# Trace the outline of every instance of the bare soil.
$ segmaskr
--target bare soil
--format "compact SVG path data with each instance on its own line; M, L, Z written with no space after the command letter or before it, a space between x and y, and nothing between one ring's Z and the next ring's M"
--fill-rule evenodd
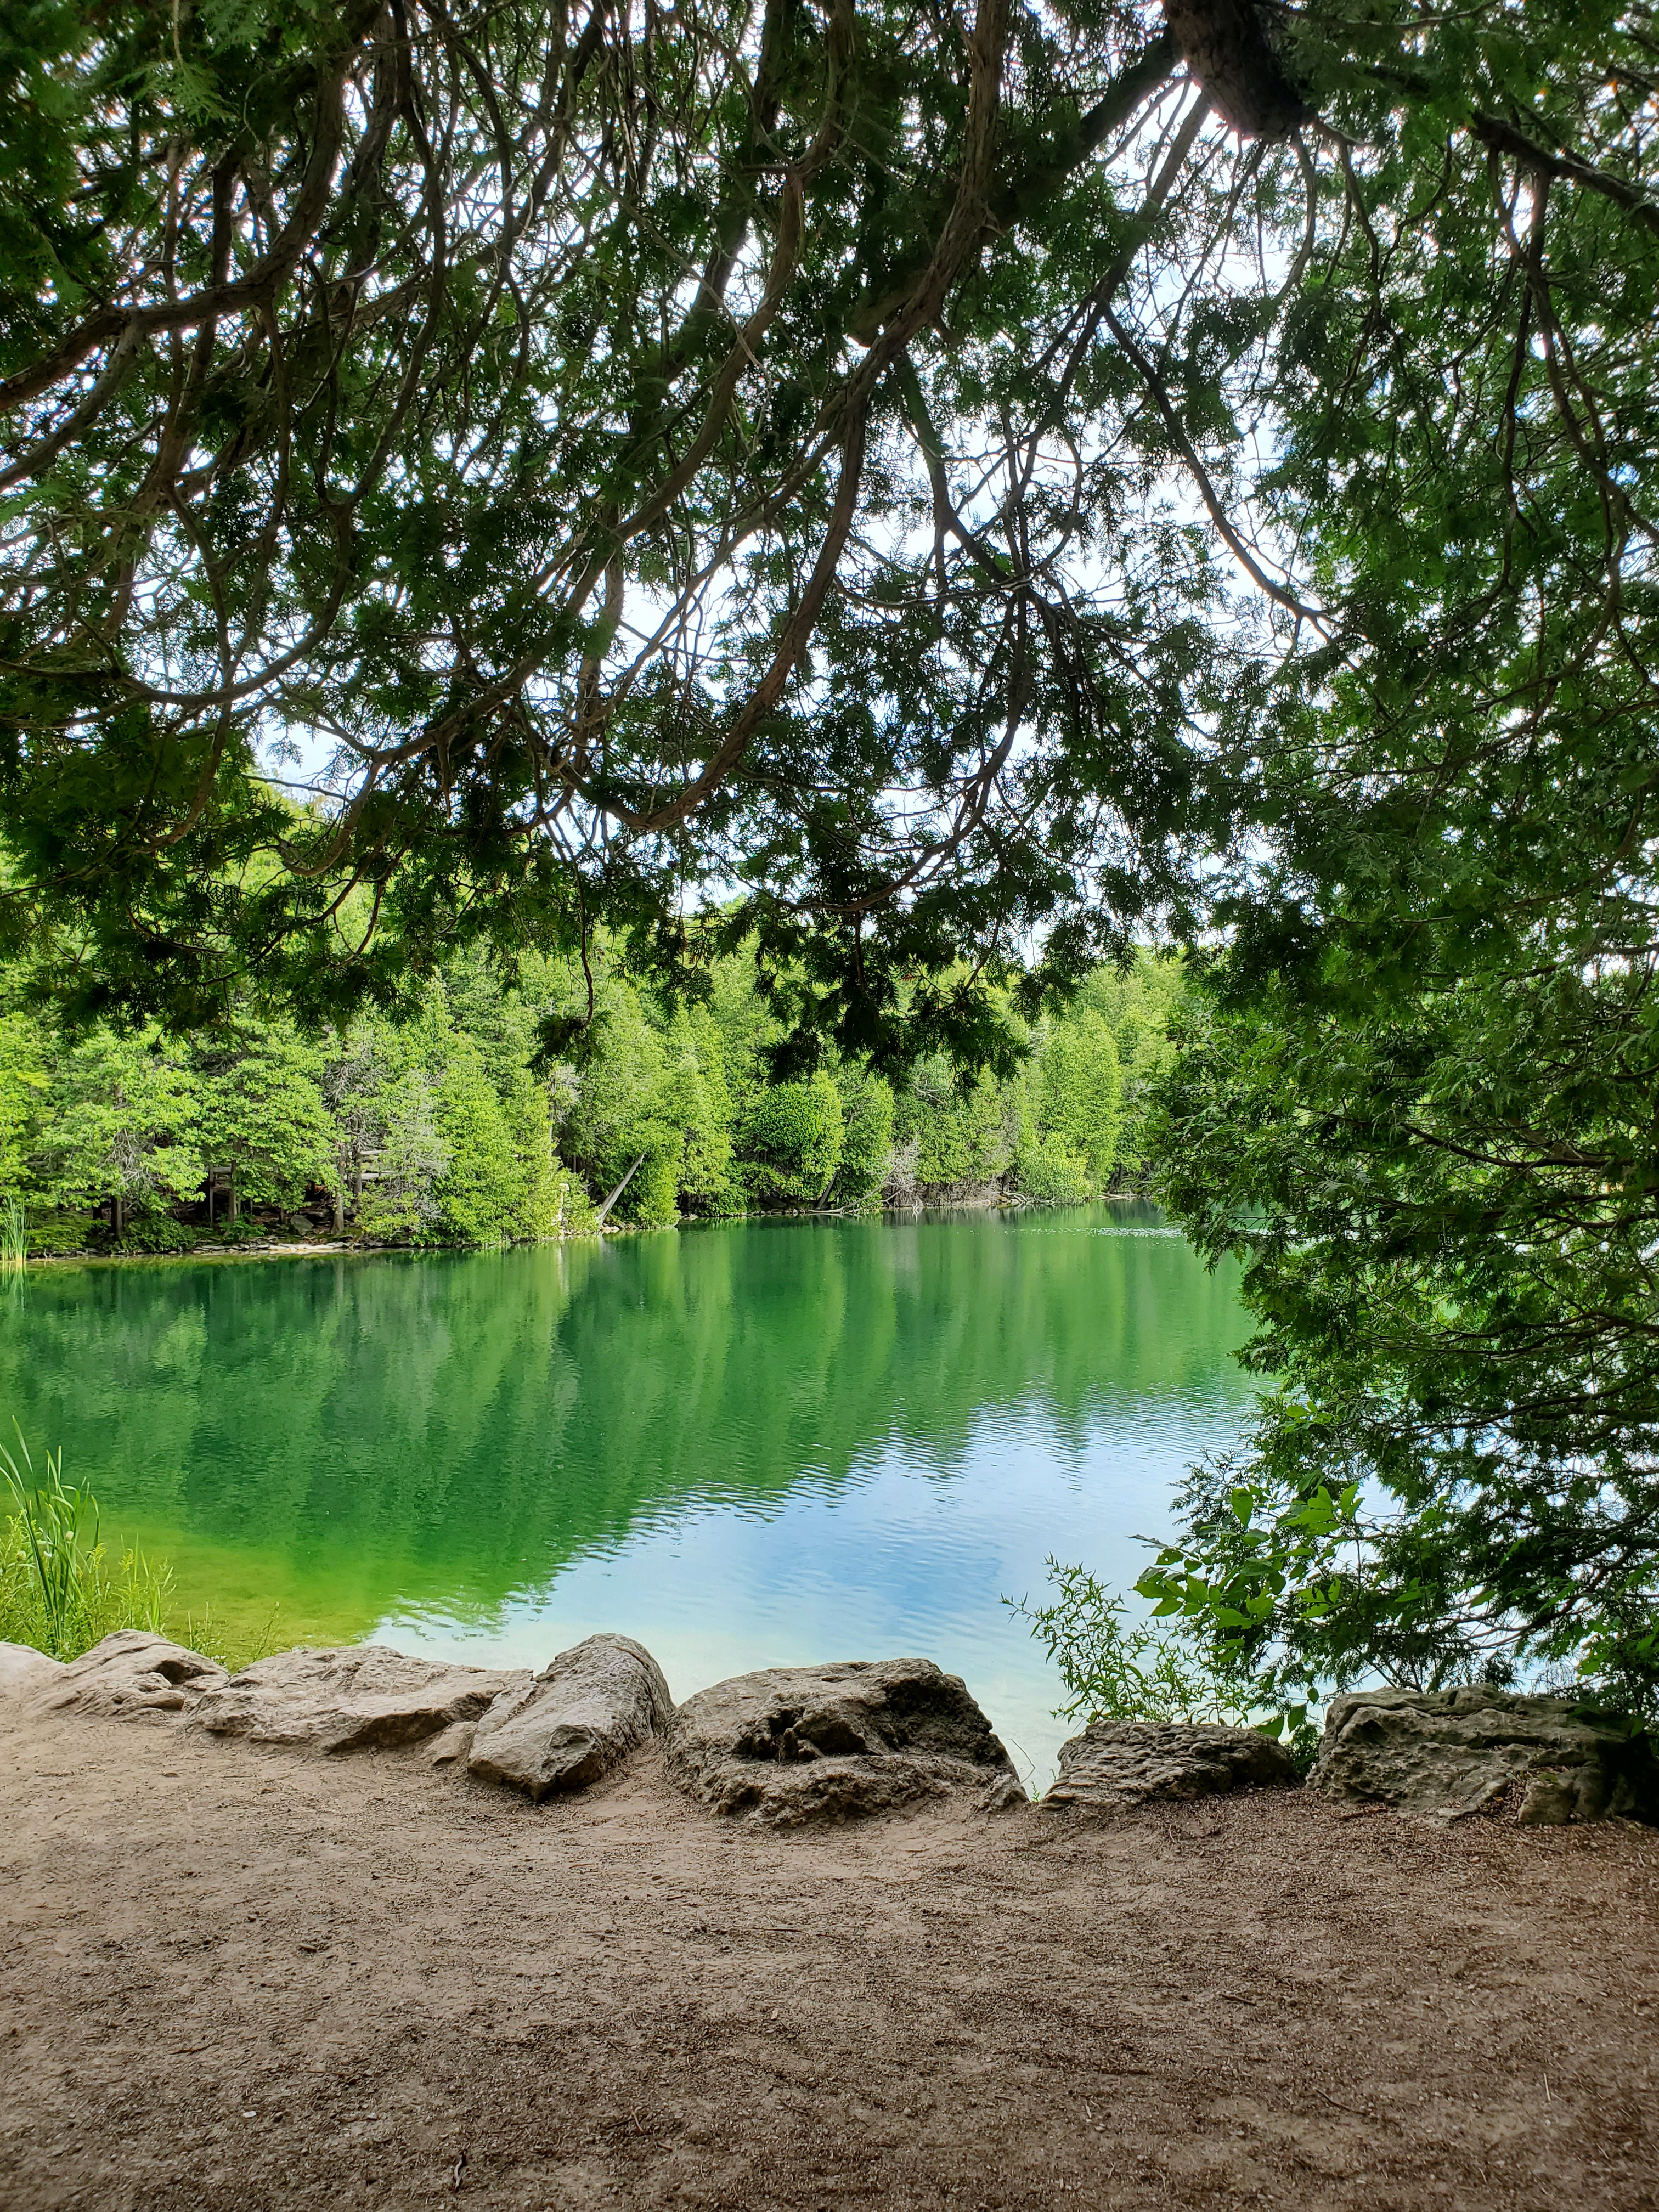
M651 1750L595 1794L538 1808L405 1753L310 1761L187 1736L169 1723L55 1718L0 1735L0 2205L299 2211L462 2203L497 2208L957 2206L1656 2207L1659 2203L1655 2034L1659 2000L1659 1834L1625 1827L1532 1832L1480 1820L1446 1829L1270 1792L1091 1824L1034 1810L992 1818L954 1808L792 1838L757 1833L696 1812L665 1785Z

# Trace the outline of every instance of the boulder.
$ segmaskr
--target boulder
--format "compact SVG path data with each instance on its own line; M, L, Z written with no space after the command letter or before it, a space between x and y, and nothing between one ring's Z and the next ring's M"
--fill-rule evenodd
M16 1701L30 1698L60 1680L68 1671L65 1664L26 1644L0 1640L0 1698Z
M951 1791L973 1790L988 1810L1025 1801L1008 1754L961 1680L924 1659L906 1658L757 1672L724 1681L692 1697L674 1713L665 1738L669 1771L683 1788L712 1809L777 1826L867 1815Z
M327 1753L408 1745L437 1735L459 1723L477 1720L501 1692L514 1689L529 1680L525 1670L488 1670L410 1657L381 1646L365 1645L335 1649L297 1649L261 1660L203 1697L192 1711L191 1725L215 1734Z
M1188 1724L1101 1721L1067 1741L1060 1750L1057 1778L1042 1802L1045 1807L1097 1810L1133 1807L1151 1802L1189 1800L1246 1787L1293 1786L1297 1778L1294 1760L1282 1743L1251 1729L1211 1723Z
M46 1710L65 1710L106 1717L127 1717L147 1712L176 1713L192 1709L205 1694L230 1679L222 1665L160 1635L135 1629L113 1632L52 1678L41 1703Z
M467 1764L471 1775L525 1790L535 1802L555 1792L580 1790L598 1781L639 1743L665 1728L673 1710L666 1682L654 1659L642 1646L623 1636L599 1633L556 1656L533 1680L500 1694L477 1723Z
M1518 1694L1481 1684L1430 1694L1385 1688L1345 1694L1332 1700L1309 1788L1329 1796L1378 1802L1411 1812L1450 1819L1511 1802L1525 1824L1558 1825L1623 1815L1659 1825L1659 1764L1646 1737L1632 1737L1621 1720L1572 1698Z

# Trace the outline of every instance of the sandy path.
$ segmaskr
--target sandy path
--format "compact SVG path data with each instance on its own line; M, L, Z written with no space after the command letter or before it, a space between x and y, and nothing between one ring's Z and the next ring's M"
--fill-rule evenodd
M1444 1832L1269 1794L1089 1827L1045 1815L941 1813L787 1840L717 1825L664 1790L652 1752L592 1798L538 1809L402 1753L309 1762L191 1738L153 1720L33 1722L0 1740L0 2204L99 2208L411 2207L459 2201L499 2208L1166 2205L1650 2207L1659 2205L1654 2037L1659 2019L1659 1835L1627 1829L1526 1832L1481 1822Z

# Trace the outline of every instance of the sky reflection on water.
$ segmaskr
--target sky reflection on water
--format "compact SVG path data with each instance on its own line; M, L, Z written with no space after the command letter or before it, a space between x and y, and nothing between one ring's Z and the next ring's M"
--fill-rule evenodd
M1250 1388L1228 1356L1246 1330L1230 1278L1212 1277L1146 1207L1109 1206L1046 1215L866 1222L761 1222L507 1254L63 1269L33 1274L0 1333L0 1390L32 1443L63 1443L67 1473L92 1475L112 1524L173 1559L183 1599L241 1619L276 1607L283 1642L376 1635L403 1648L534 1664L596 1627L630 1632L656 1652L677 1694L759 1665L920 1651L963 1675L1038 1782L1062 1739L1056 1678L1000 1596L1039 1593L1049 1551L1127 1584L1146 1557L1133 1538L1165 1528L1170 1490L1193 1457L1233 1440L1248 1414Z

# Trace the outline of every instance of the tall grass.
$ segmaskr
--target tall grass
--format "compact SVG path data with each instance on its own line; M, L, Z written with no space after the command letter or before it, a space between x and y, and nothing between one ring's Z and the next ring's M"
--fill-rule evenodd
M27 1256L27 1218L24 1204L20 1198L11 1195L0 1201L0 1277L17 1277L24 1273Z
M26 1644L63 1661L78 1656L112 1632L130 1628L166 1634L173 1589L172 1571L132 1547L124 1547L112 1565L102 1540L100 1509L90 1486L64 1483L61 1452L46 1455L44 1472L38 1474L20 1431L19 1456L0 1443L0 1504L9 1492L10 1512L0 1527L0 1640ZM215 1621L206 1609L200 1616L188 1615L177 1634L188 1645L236 1670L274 1649L275 1613L254 1635Z
M38 1474L20 1432L20 1459L0 1443L0 1472L13 1508L0 1544L0 1633L6 1640L26 1643L61 1659L77 1656L117 1628L135 1627L161 1631L171 1585L170 1571L154 1565L136 1548L125 1548L112 1568L102 1541L99 1505L89 1487L64 1482L61 1452L46 1455L44 1472Z

